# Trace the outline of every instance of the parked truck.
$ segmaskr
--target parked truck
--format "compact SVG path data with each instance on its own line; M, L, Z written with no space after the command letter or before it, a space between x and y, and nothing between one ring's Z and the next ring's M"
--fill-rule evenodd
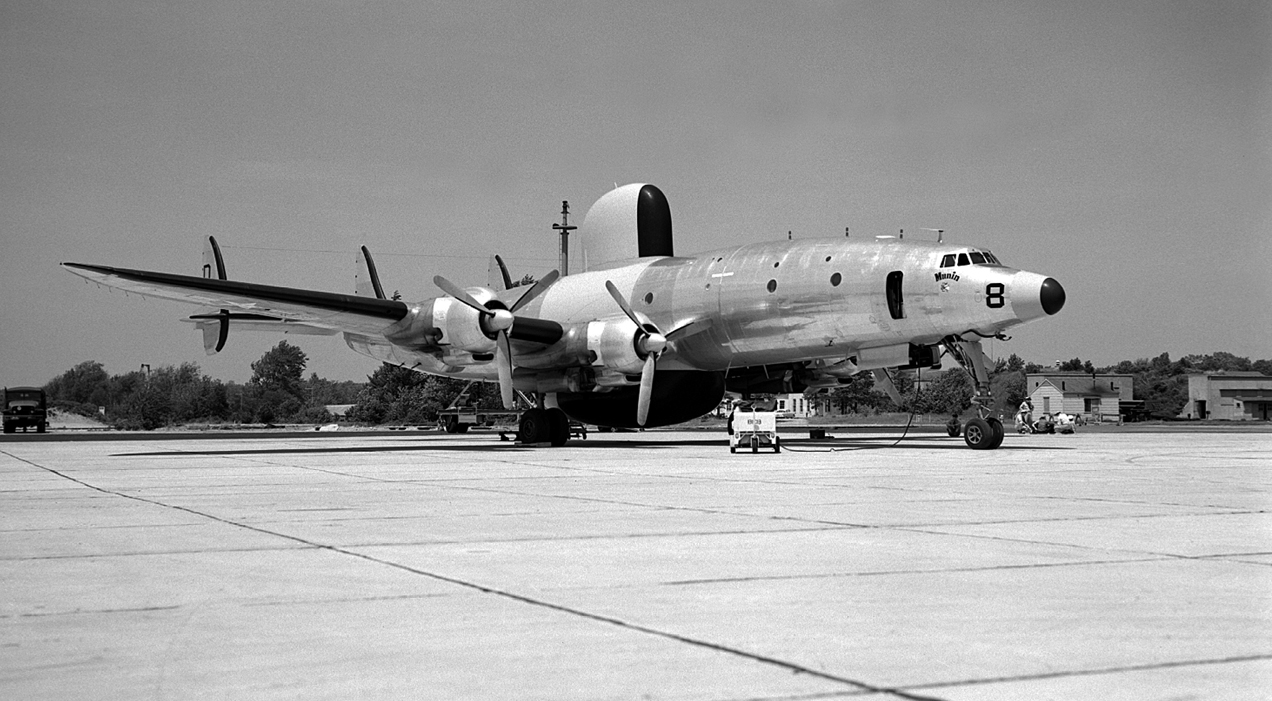
M33 426L38 434L47 431L48 419L46 396L43 389L34 387L6 387L3 392L3 433L15 433L20 427L24 432Z

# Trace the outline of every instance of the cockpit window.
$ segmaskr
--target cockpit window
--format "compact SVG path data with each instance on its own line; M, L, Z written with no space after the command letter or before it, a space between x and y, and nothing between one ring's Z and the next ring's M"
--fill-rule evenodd
M998 265L1002 265L996 257L989 251L984 251L984 255L986 259L989 264Z
M985 259L983 255L979 252L975 251L971 251L969 254L972 264L985 264Z
M958 266L965 266L970 264L968 256L966 253L959 253L958 256Z
M956 263L956 254L944 254L940 267L944 268L947 267L954 267Z

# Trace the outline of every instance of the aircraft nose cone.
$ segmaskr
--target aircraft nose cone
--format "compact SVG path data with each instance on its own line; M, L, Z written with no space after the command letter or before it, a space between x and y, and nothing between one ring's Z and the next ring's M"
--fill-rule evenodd
M1053 315L1059 312L1064 306L1066 299L1066 295L1065 291L1058 281L1049 277L1042 282L1040 293L1040 299L1042 307L1047 315Z

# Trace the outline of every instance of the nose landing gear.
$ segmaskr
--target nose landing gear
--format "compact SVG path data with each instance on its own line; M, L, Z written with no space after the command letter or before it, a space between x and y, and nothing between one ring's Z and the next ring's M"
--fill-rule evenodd
M962 432L966 444L974 450L992 450L1000 447L1005 437L1005 431L1002 421L993 414L988 372L985 366L983 350L979 341L966 341L956 336L949 336L944 342L948 351L973 377L975 389L975 395L972 400L977 409L978 416L969 420L965 425ZM952 437L958 434L951 432Z

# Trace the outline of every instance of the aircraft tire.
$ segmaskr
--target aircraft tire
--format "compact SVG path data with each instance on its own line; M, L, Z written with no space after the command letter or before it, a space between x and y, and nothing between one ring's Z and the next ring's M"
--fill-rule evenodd
M559 408L554 407L546 409L546 415L547 419L549 440L554 447L564 446L568 440L570 435L569 426L569 420L566 414Z
M987 421L993 432L993 439L992 444L989 449L996 449L1000 447L1005 437L1005 429L1002 423L998 418L990 417Z
M451 434L457 433L458 429L458 421L456 417L448 416L443 420L443 429L446 433Z
M967 422L964 428L964 439L967 445L974 450L984 450L991 449L995 433L988 422L979 418L973 418Z
M546 442L550 440L549 420L546 410L539 408L533 408L524 412L520 420L518 438L523 443L535 443Z

